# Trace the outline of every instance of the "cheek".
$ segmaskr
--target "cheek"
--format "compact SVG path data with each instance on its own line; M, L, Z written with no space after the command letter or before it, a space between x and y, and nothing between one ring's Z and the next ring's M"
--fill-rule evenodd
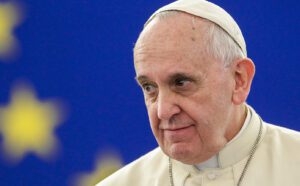
M223 99L224 98L219 96L221 95L217 95L213 93L208 93L210 92L204 93L202 91L201 95L200 93L182 102L182 106L184 110L195 123L197 131L200 137L204 139L209 139L223 131L222 122L222 116L220 115L226 114L223 112L227 112L224 109L224 103L219 99Z
M157 116L157 110L152 106L154 105L147 105L147 108L148 116L151 128L155 136L157 136L159 131L159 120Z
M164 136L162 130L159 129L160 120L158 119L156 110L154 108L153 110L149 109L148 110L148 115L151 129L154 136L158 144L162 147L164 147Z
M186 99L181 101L181 104L182 108L189 116L191 118L197 123L201 123L204 125L210 122L206 121L210 118L209 116L213 109L212 106L212 98L211 94L207 94L202 92L196 94L191 97L187 98Z

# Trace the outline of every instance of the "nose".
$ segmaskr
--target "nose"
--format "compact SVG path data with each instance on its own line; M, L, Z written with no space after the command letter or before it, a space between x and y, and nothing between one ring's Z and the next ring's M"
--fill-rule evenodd
M157 114L159 119L164 120L168 120L172 118L172 117L180 112L180 108L178 105L176 97L177 96L170 92L162 92L160 91L157 102Z

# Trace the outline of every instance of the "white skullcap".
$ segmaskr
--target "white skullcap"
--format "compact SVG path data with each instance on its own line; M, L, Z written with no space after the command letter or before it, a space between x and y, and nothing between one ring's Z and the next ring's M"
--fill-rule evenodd
M240 29L236 22L234 20L225 10L218 6L212 3L205 0L178 0L163 7L154 12L144 25L146 26L158 13L166 11L180 11L188 13L199 17L204 18L218 25L227 32L238 45L241 49L246 58L247 54L246 45L244 38Z

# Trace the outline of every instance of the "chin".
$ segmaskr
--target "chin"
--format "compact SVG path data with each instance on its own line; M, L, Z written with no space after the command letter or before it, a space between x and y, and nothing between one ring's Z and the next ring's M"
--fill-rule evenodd
M194 164L196 162L196 158L195 151L191 148L188 147L187 144L174 144L170 147L169 147L166 154L173 159L174 159L183 163L188 164Z

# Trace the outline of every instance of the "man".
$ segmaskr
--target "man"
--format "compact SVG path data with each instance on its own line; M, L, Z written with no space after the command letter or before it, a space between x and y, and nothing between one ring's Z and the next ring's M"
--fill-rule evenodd
M238 26L228 13L216 5L203 0L179 0L164 7L155 12L147 22L136 43L134 50L134 62L136 73L136 78L143 91L152 130L159 147L121 169L105 180L98 184L98 186L183 186L209 185L214 186L252 186L256 185L267 186L295 186L300 184L297 178L300 165L300 136L298 132L293 131L265 123L253 109L245 103L255 71L255 67L251 59L247 58L246 45L242 34Z

